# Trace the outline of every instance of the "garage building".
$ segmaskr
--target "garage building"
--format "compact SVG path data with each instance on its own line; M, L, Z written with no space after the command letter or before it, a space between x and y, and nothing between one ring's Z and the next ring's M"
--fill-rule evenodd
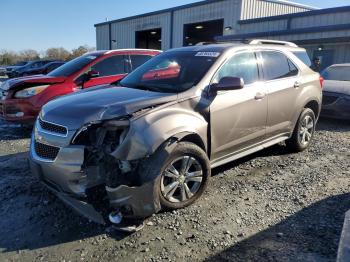
M319 9L282 0L207 0L177 7L144 14L96 24L96 45L98 50L124 48L145 48L166 50L170 48L192 45L202 42L210 42L215 40L224 41L258 38L265 38L294 41L308 49L310 57L321 57L323 66L329 64L350 61L350 7Z
M206 41L213 41L215 36L224 35L231 35L237 32L239 28L238 21L248 19L277 15L307 11L313 8L305 6L294 4L285 1L269 0L207 0L173 8L135 16L101 23L95 25L96 29L97 45L97 50L123 48L153 48L165 50L171 48L184 46Z

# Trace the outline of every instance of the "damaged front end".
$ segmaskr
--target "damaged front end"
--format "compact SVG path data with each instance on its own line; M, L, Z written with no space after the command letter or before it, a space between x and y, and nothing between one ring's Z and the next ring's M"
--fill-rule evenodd
M67 131L67 136L70 140L69 145L61 145L56 157L48 162L40 154L38 144L48 145L58 144L45 128L45 121L38 119L33 135L31 153L31 168L49 188L63 201L88 218L98 223L104 223L109 214L116 213L125 218L141 219L149 216L159 211L160 207L159 201L154 193L154 181L142 181L141 163L148 160L146 156L142 159L130 160L119 158L120 154L116 153L127 139L130 129L130 121L128 117L113 120L94 122L84 126L75 132Z

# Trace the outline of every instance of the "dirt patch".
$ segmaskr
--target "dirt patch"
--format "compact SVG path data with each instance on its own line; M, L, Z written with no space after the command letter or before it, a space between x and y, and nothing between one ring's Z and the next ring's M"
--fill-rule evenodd
M21 127L0 122L0 261L94 261L107 260L130 261L180 261L184 260L207 261L225 260L236 261L334 261L343 221L345 211L350 209L349 179L350 173L350 124L337 121L320 120L314 143L310 149L300 154L288 154L283 145L278 145L248 157L213 170L213 175L208 189L204 196L192 206L182 210L158 214L146 220L145 228L140 232L129 235L121 234L108 227L103 227L90 222L73 212L47 191L29 171L27 161L30 132L24 131Z

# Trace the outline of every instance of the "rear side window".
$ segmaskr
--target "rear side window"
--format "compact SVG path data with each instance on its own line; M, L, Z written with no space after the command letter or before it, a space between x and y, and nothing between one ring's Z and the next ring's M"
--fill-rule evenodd
M134 70L152 58L151 56L147 55L130 55L131 62L132 66L132 70Z
M333 66L328 68L322 72L322 76L323 76L325 80L347 81L350 81L350 66Z
M299 51L297 52L293 52L293 54L299 58L303 63L309 67L311 67L312 63L306 51Z
M296 66L283 54L278 52L270 51L263 51L262 54L263 62L264 76L266 81L280 79L298 75L298 70Z
M125 64L125 60L123 55L119 55L115 56L109 57L103 60L92 66L92 70L94 70L98 72L100 77L107 76L122 74L126 74Z
M257 61L255 53L251 52L246 52L244 53L236 54L226 62L223 66L218 72L214 79L215 83L219 82L221 78L226 77L239 77L243 79L245 84L251 84L259 80L259 75Z

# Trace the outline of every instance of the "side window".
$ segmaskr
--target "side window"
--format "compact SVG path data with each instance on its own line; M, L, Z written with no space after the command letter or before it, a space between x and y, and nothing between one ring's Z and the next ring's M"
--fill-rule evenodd
M279 79L297 75L298 74L298 70L296 66L283 54L278 52L270 51L263 51L262 54L263 62L263 66L265 78L266 81Z
M152 58L151 56L147 55L130 55L132 66L132 70L134 70Z
M289 59L288 58L289 70L290 68L289 76L294 76L298 75L299 70L298 69L293 62Z
M306 51L296 51L298 52L294 52L292 53L296 56L303 62L308 66L311 67L312 63Z
M244 53L238 54L229 59L218 72L214 79L214 82L219 82L221 78L226 77L241 77L244 81L245 84L250 84L255 82L259 80L259 76L257 60L254 52L246 52Z
M92 68L90 69L97 71L101 77L104 76L108 76L120 74L125 74L125 60L123 55L119 55L117 56L113 56L105 59L92 66Z

